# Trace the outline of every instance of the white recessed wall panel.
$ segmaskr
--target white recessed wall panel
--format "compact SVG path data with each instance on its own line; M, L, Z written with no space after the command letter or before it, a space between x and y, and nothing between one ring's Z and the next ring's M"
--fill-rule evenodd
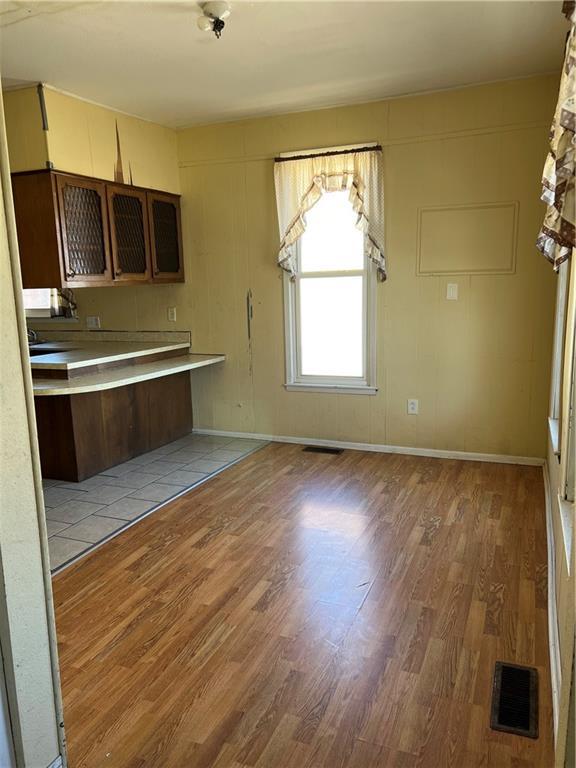
M518 202L510 202L419 208L418 227L418 274L487 274L510 273L515 272Z

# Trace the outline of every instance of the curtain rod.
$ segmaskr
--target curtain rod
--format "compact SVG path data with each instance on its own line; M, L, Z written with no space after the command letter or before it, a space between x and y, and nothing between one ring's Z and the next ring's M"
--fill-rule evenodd
M376 151L382 151L382 145L375 145L373 146L367 146L354 149L344 150L339 150L316 153L297 155L282 157L275 157L273 162L278 163L296 160L309 159L321 157L325 157Z

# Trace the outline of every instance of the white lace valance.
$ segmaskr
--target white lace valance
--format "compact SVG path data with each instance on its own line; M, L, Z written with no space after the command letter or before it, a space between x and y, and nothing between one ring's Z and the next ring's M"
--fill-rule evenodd
M349 198L357 217L357 227L364 232L366 254L375 263L380 280L386 280L386 268L384 252L384 212L382 166L382 152L380 148L358 151L342 149L334 153L301 155L295 158L283 157L275 165L275 184L280 234L279 265L294 276L296 269L296 253L295 244L306 229L306 212L310 210L325 192L344 190L349 190Z

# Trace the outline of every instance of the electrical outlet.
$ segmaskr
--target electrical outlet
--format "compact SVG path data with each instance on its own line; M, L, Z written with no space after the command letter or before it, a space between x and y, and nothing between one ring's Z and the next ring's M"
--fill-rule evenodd
M100 329L101 325L100 318L99 316L86 316L86 329Z
M407 399L407 411L408 415L418 415L419 411L419 403L418 399Z
M176 322L177 316L177 312L176 307L168 307L167 310L168 321L172 322Z
M446 300L458 300L458 283L448 283L446 293Z

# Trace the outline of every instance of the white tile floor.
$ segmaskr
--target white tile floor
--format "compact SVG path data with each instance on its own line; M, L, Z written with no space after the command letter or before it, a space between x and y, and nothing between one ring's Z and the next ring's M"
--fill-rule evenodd
M53 572L59 570L156 508L163 503L265 445L264 441L192 434L108 470L96 476L79 483L47 479L43 480L51 566Z

